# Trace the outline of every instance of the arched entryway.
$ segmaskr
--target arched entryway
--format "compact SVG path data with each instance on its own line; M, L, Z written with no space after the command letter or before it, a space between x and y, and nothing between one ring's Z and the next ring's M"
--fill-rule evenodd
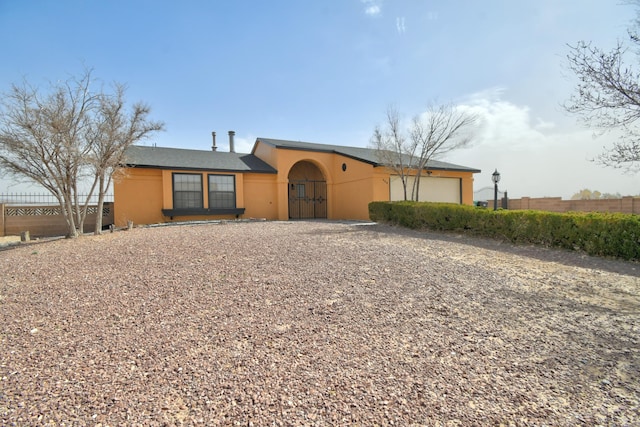
M327 190L326 181L320 169L313 163L309 161L300 161L295 164L288 173L288 181L289 219L304 219L327 218Z

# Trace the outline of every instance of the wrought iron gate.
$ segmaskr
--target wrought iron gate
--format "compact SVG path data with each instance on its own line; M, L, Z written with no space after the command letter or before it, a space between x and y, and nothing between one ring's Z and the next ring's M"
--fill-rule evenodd
M290 180L288 185L289 203L289 219L304 219L327 218L327 196L326 181L295 180Z

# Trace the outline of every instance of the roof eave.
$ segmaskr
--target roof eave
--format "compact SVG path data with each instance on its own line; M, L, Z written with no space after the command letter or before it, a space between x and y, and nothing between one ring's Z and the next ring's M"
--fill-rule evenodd
M380 163L373 161L332 149L323 149L304 147L290 147L292 146L274 144L263 140L258 140L264 143L278 149L298 151L312 152L316 152L334 154L340 155L351 159L359 161L376 166Z
M458 168L454 167L425 167L421 170L426 171L430 170L435 171L445 171L460 172L481 173L481 170L477 169L467 168L462 167ZM389 166L382 163L376 163L375 165L378 167L389 167L398 168L400 165L393 166ZM416 169L418 168L406 166L407 169Z
M135 168L153 169L166 170L185 170L209 172L222 172L245 173L256 173L273 174L277 174L276 170L267 171L265 170L237 169L211 168L194 167L184 166L162 166L156 165L134 164L125 164L124 167Z

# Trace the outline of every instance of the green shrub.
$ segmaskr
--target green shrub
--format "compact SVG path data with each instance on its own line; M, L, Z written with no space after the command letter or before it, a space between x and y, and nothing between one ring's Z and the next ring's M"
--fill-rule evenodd
M369 205L370 218L374 221L390 223L414 229L463 232L486 237L498 238L521 244L537 244L574 250L581 250L591 255L608 256L631 260L640 260L640 217L628 214L580 213L558 213L538 211L520 210L515 211L501 210L496 211L458 204L418 202L374 202Z

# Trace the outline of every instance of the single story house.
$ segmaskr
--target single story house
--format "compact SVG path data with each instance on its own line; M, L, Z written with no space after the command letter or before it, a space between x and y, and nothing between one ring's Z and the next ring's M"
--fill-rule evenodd
M211 151L141 146L132 146L127 151L124 172L114 184L114 218L117 226L124 226L129 220L138 225L176 221L235 218L260 218L276 220L323 218L332 219L368 219L368 204L372 201L404 200L401 179L377 160L376 151L372 149L263 138L257 138L250 154L235 153L233 147L233 130L229 134L229 152L216 151L215 140ZM419 200L468 204L473 204L473 175L481 170L438 161L430 161L422 178Z

